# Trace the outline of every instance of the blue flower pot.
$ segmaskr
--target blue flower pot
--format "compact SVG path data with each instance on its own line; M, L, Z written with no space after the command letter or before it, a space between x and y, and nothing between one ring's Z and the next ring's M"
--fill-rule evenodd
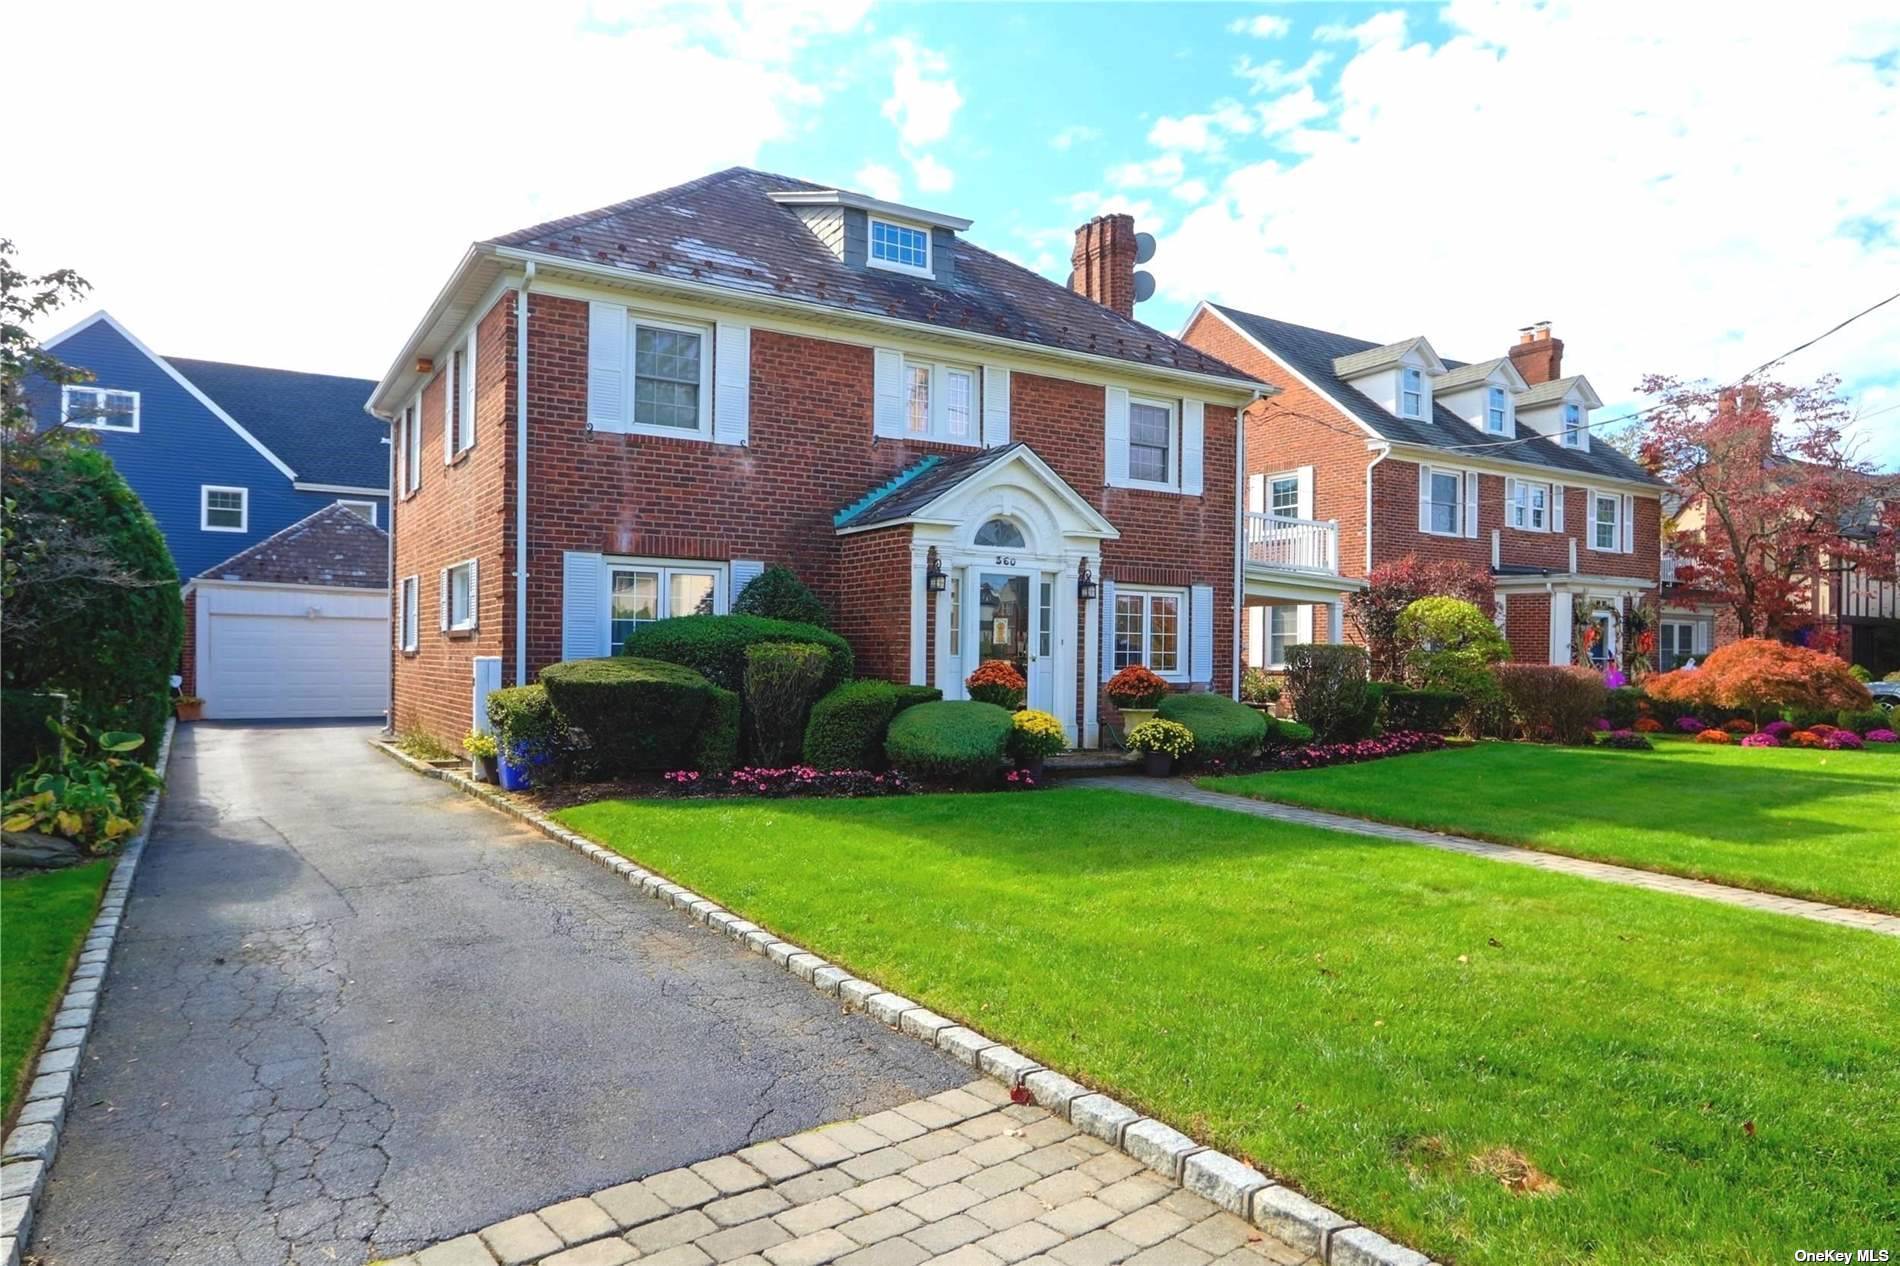
M504 756L499 760L500 786L504 791L519 791L528 789L532 786L531 767Z

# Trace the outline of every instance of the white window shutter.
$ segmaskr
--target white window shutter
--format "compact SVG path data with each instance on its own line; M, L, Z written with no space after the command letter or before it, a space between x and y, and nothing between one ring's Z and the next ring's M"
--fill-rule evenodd
M1563 484L1554 484L1552 488L1549 518L1552 532L1562 533L1565 529L1564 520L1564 510L1565 490Z
M449 626L449 572L447 568L440 570L439 577L440 584L439 607L439 628L445 632Z
M1476 538L1479 534L1479 510L1478 499L1480 484L1480 476L1475 472L1464 472L1464 535L1468 538Z
M1010 443L1010 409L1011 371L1005 367L985 365L982 374L982 409L981 442L986 447L1000 447Z
M895 349L875 348L874 353L874 435L881 437L902 438L907 434L907 397L905 387L903 354Z
M1309 520L1315 519L1315 468L1310 465L1298 467L1297 476L1298 497L1297 510L1298 517Z
M1298 604L1296 608L1296 642L1300 644L1312 644L1314 640L1314 604Z
M742 446L749 442L750 326L719 322L715 332L715 381L713 411L713 437L716 443Z
M1572 663L1572 608L1573 598L1570 593L1560 591L1551 593L1550 604L1550 664L1565 665Z
M627 310L620 305L592 301L589 312L587 422L597 431L624 432L629 428L630 368L627 362L629 350Z
M1711 650L1713 624L1711 620L1700 619L1694 622L1692 637L1693 654L1705 655Z
M1214 647L1214 588L1210 585L1193 585L1190 590L1190 636L1189 640L1190 680L1199 684L1211 684L1213 675Z
M1115 671L1115 585L1112 580L1104 579L1099 582L1099 598L1102 616L1101 651L1101 680L1105 684Z
M764 571L764 563L756 560L733 560L730 565L730 603L735 604L745 587Z
M466 443L459 444L461 449L472 448L476 439L476 418L477 352L478 340L476 327L471 327L467 337L464 364L464 377L461 403L466 419Z
M453 356L451 351L450 363L439 376L443 389L443 458L445 465L451 463L454 457L455 421L455 390L453 370Z
M1431 511L1431 472L1428 466L1422 464L1418 466L1419 476L1419 517L1418 527L1421 532L1428 532L1432 530Z
M562 659L570 660L600 657L612 652L607 645L605 577L601 554L592 552L568 551L563 556L562 625Z
M1181 491L1184 495L1197 496L1203 494L1205 433L1204 402L1193 399L1184 399L1182 405L1181 451Z
M1248 488L1248 511L1254 513L1262 513L1266 511L1265 498L1265 484L1266 478L1264 474L1253 474L1248 476L1247 484Z
M1266 623L1268 608L1262 605L1247 606L1247 628L1246 663L1249 667L1262 668L1266 667L1267 637Z
M1625 495L1621 497L1620 517L1621 521L1621 552L1626 553L1634 553L1634 524L1633 520L1634 500L1633 496Z
M469 625L471 629L479 627L479 560L469 560Z
M1106 459L1105 482L1110 486L1126 486L1128 482L1129 408L1129 392L1124 388L1111 386L1105 389L1105 447Z

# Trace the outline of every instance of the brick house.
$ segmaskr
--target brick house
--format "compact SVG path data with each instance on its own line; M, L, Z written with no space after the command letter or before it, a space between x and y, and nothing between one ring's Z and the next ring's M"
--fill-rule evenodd
M766 564L786 563L817 592L857 654L860 675L939 685L951 699L980 659L1014 659L1030 681L1030 704L1054 712L1081 746L1098 741L1103 674L1142 661L1184 689L1234 688L1240 411L1267 389L1222 361L1132 320L1136 242L1128 216L1103 216L1077 231L1073 292L974 245L965 219L746 169L734 170L473 245L371 397L395 438L392 726L450 740L480 721L478 699L495 684L528 682L549 661L610 654L640 622L692 612L721 612Z
M1562 344L1545 325L1526 330L1505 355L1472 364L1441 358L1423 336L1381 345L1203 302L1188 321L1182 339L1280 389L1246 413L1245 659L1250 664L1272 668L1290 643L1341 638L1340 597L1306 598L1259 575L1267 562L1304 564L1305 575L1321 579L1332 562L1346 591L1375 567L1407 557L1459 561L1493 576L1498 597L1497 619L1518 661L1566 664L1583 658L1581 630L1598 630L1587 657L1601 665L1622 646L1625 615L1655 598L1659 575L1661 495L1666 487L1624 455L1591 439L1589 414L1602 403L1584 376L1562 376ZM1329 617L1316 628L1316 607Z

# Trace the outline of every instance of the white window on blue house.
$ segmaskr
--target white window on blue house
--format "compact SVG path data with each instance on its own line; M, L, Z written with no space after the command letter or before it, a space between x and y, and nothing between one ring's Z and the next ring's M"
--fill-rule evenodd
M1583 448L1586 434L1582 406L1576 403L1566 403L1564 407L1562 441L1563 447L1574 448Z
M205 531L242 533L248 530L248 489L244 487L201 485L201 529Z
M1401 412L1404 417L1412 419L1422 419L1424 415L1423 404L1424 397L1422 370L1408 366L1402 369Z
M1505 433L1507 421L1507 395L1502 387L1493 386L1488 389L1486 421L1486 428L1490 433L1501 435Z
M931 270L930 252L931 244L928 230L884 220L873 218L869 220L869 243L868 262L873 266L930 275Z
M62 391L62 424L79 428L137 434L140 428L139 405L139 392L80 386L65 386Z

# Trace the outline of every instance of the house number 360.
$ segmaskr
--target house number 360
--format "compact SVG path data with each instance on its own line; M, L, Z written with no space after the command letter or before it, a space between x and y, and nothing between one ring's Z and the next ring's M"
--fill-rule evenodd
M1017 560L1014 556L1002 555L1000 554L994 557L996 565L1003 566L1013 566L1017 564Z

